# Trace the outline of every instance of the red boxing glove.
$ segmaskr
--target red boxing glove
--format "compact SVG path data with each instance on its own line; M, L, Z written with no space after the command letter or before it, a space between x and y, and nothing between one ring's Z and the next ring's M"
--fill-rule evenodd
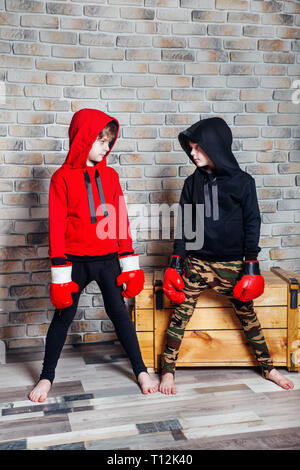
M118 286L123 285L123 289L122 295L127 298L131 298L136 296L143 290L144 284L144 274L143 270L139 266L139 258L137 254L125 256L120 256L119 260L122 273L117 277L116 282Z
M62 309L67 307L73 304L73 301L71 293L75 293L79 291L79 286L71 278L72 267L72 263L67 261L66 265L60 265L56 266L51 265L51 270L52 282L50 285L50 296L52 304L58 309Z
M183 261L181 257L176 255L173 255L169 266L166 271L164 277L163 286L163 290L166 295L172 302L177 303L183 303L185 300L185 293L177 291L182 291L185 285L183 280L181 276L182 276L183 272Z
M264 291L264 278L260 275L259 262L257 261L244 261L244 265L242 273L242 278L238 281L233 290L233 296L242 301L249 301L254 299L262 295Z

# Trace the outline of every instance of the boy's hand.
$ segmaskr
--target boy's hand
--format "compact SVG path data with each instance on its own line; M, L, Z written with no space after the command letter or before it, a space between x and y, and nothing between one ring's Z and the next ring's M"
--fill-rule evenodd
M134 254L126 256L120 256L119 260L122 273L117 277L116 282L118 286L123 285L123 289L122 295L127 298L131 298L136 296L143 290L144 284L144 274L143 270L139 268L139 259L137 254Z
M163 286L163 290L166 295L172 302L177 303L183 303L185 300L185 293L177 291L182 291L185 285L183 280L181 276L183 273L183 263L182 258L176 255L171 257L171 261L169 266L166 271L164 277Z
M264 291L264 278L260 275L259 262L257 261L244 261L244 265L242 273L243 274L242 278L238 281L233 290L233 296L242 301L249 301L254 299L262 295Z
M79 286L71 278L72 267L72 263L68 262L64 265L51 265L52 282L50 285L50 296L52 304L58 309L62 309L67 307L73 304L73 299L71 293L75 293L79 291Z

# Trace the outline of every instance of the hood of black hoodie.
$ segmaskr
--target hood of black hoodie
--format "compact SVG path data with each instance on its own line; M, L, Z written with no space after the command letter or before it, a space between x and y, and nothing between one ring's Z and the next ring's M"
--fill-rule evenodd
M226 175L230 176L234 173L241 170L237 161L231 149L233 140L231 130L225 121L225 120L219 117L213 117L200 120L185 130L179 133L178 138L181 146L192 162L196 165L191 154L191 148L187 141L190 140L198 144L205 152L215 165L214 173L217 175ZM201 171L206 173L207 166L197 168Z

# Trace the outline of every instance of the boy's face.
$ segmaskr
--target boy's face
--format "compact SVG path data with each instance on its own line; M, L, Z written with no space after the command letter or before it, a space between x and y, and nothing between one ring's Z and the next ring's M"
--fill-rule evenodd
M201 147L196 143L189 140L188 142L191 148L191 156L192 156L195 163L198 167L209 166L210 168L214 168L215 166L211 159L210 159Z
M101 161L109 150L109 143L113 139L106 136L101 137L103 138L97 138L93 144L88 156L87 163L88 166L92 166Z

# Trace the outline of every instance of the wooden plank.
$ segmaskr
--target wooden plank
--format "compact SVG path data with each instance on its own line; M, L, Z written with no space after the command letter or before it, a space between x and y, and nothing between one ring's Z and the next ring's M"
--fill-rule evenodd
M213 329L211 330L226 329L242 329L241 324L235 313L233 308L227 307L221 307L219 308L195 308L194 312L189 322L186 327L186 331L190 330ZM256 307L255 311L262 327L263 328L287 328L287 307ZM173 309L165 309L158 312L155 324L155 328L157 332L167 329L172 315ZM141 331L143 325L150 326L153 322L152 313L148 310L140 310L138 313L138 324Z
M289 370L296 371L300 372L300 350L299 323L299 283L292 283L288 284L287 291L288 296L287 305L287 319L288 323L287 342L287 366ZM292 299L293 294L298 301L293 306Z
M197 363L200 367L202 362L216 363L219 365L229 365L233 362L246 363L257 364L251 346L246 343L246 339L242 330L211 330L207 331L204 330L200 331L186 331L182 341L178 357L178 363ZM264 333L271 357L274 361L286 364L286 346L287 342L286 329L264 329ZM165 338L164 332L155 335L155 356L163 354Z
M135 322L136 331L152 331L154 330L153 311L152 309L139 309L136 311Z
M149 309L153 309L153 287L150 289L144 289L140 294L135 297L135 308L138 309L143 308L143 309L147 308Z
M143 360L147 368L148 367L154 367L154 341L153 332L137 332L137 336L140 347Z

